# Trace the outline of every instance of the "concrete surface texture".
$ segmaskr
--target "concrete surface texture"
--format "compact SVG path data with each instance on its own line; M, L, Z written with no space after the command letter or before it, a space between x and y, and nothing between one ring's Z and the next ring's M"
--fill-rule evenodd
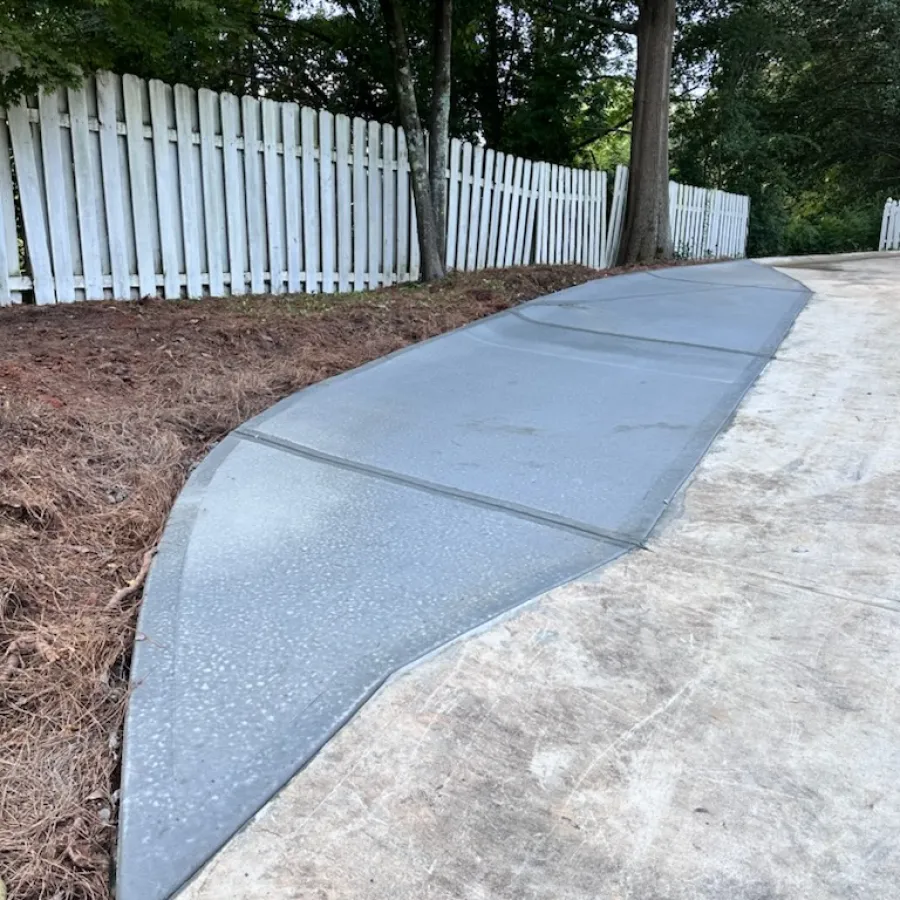
M227 438L199 468L176 504L145 593L133 666L134 683L125 733L117 890L119 900L156 900L170 895L310 759L386 678L433 649L535 596L640 545L770 356L808 297L806 289L782 273L746 261L603 279L535 301L300 392Z
M646 546L593 574L553 591L479 635L455 644L386 685L283 792L201 872L180 900L296 900L300 898L613 900L895 898L900 882L900 570L900 258L824 262L790 269L816 292L787 340Z

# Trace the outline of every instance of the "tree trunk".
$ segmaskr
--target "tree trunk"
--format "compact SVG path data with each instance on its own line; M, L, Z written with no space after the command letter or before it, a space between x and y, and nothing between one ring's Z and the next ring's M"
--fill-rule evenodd
M434 0L434 33L433 37L434 67L430 122L430 179L435 225L438 235L441 260L446 259L447 194L446 172L449 152L449 123L451 79L452 0Z
M676 16L676 0L639 0L639 18L637 24L637 70L634 91L634 104L629 181L625 220L619 262L623 264L650 262L672 256L669 229L669 160L668 145L670 84Z
M416 209L417 225L421 254L422 280L429 281L443 277L445 272L432 201L424 137L418 110L410 62L408 45L401 12L395 0L380 0L395 65L395 77L401 122L405 130L409 154L412 187Z

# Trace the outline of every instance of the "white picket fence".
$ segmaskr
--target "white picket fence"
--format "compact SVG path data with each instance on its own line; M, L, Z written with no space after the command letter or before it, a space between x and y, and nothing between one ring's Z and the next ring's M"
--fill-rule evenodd
M725 257L730 258L741 257L745 255L749 214L749 197L712 189L704 189L670 182L670 224L673 247L676 257L690 259Z
M0 113L0 305L19 301L30 290L36 303L151 296L174 298L232 294L363 290L418 278L419 254L406 144L402 128L276 102L99 73L79 88L46 93ZM623 222L627 169L617 171L609 222L606 174L530 161L454 139L450 144L446 265L465 270L535 263L577 263L600 268L614 260ZM735 256L743 254L747 199L673 184L673 232L682 255Z
M885 204L880 237L879 250L883 251L900 250L900 200L888 199Z

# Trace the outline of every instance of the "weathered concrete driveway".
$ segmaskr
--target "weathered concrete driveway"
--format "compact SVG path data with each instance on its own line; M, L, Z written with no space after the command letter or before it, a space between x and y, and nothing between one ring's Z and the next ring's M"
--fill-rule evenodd
M900 404L900 256L878 258L816 261L789 270L816 292L793 331L650 542L592 577L558 589L475 637L461 641L387 684L276 799L203 870L182 900L496 898L682 900L689 898L885 898L897 896L900 873Z

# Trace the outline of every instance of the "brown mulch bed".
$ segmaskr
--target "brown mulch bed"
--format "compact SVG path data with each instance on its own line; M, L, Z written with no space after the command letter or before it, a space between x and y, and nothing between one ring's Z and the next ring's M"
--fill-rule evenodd
M118 765L130 651L140 591L120 597L157 540L170 507L193 464L229 430L296 389L522 301L597 277L597 271L569 266L457 274L435 285L394 287L368 294L141 303L106 303L0 310L0 873L12 900L93 900L110 897L110 862L116 823Z

